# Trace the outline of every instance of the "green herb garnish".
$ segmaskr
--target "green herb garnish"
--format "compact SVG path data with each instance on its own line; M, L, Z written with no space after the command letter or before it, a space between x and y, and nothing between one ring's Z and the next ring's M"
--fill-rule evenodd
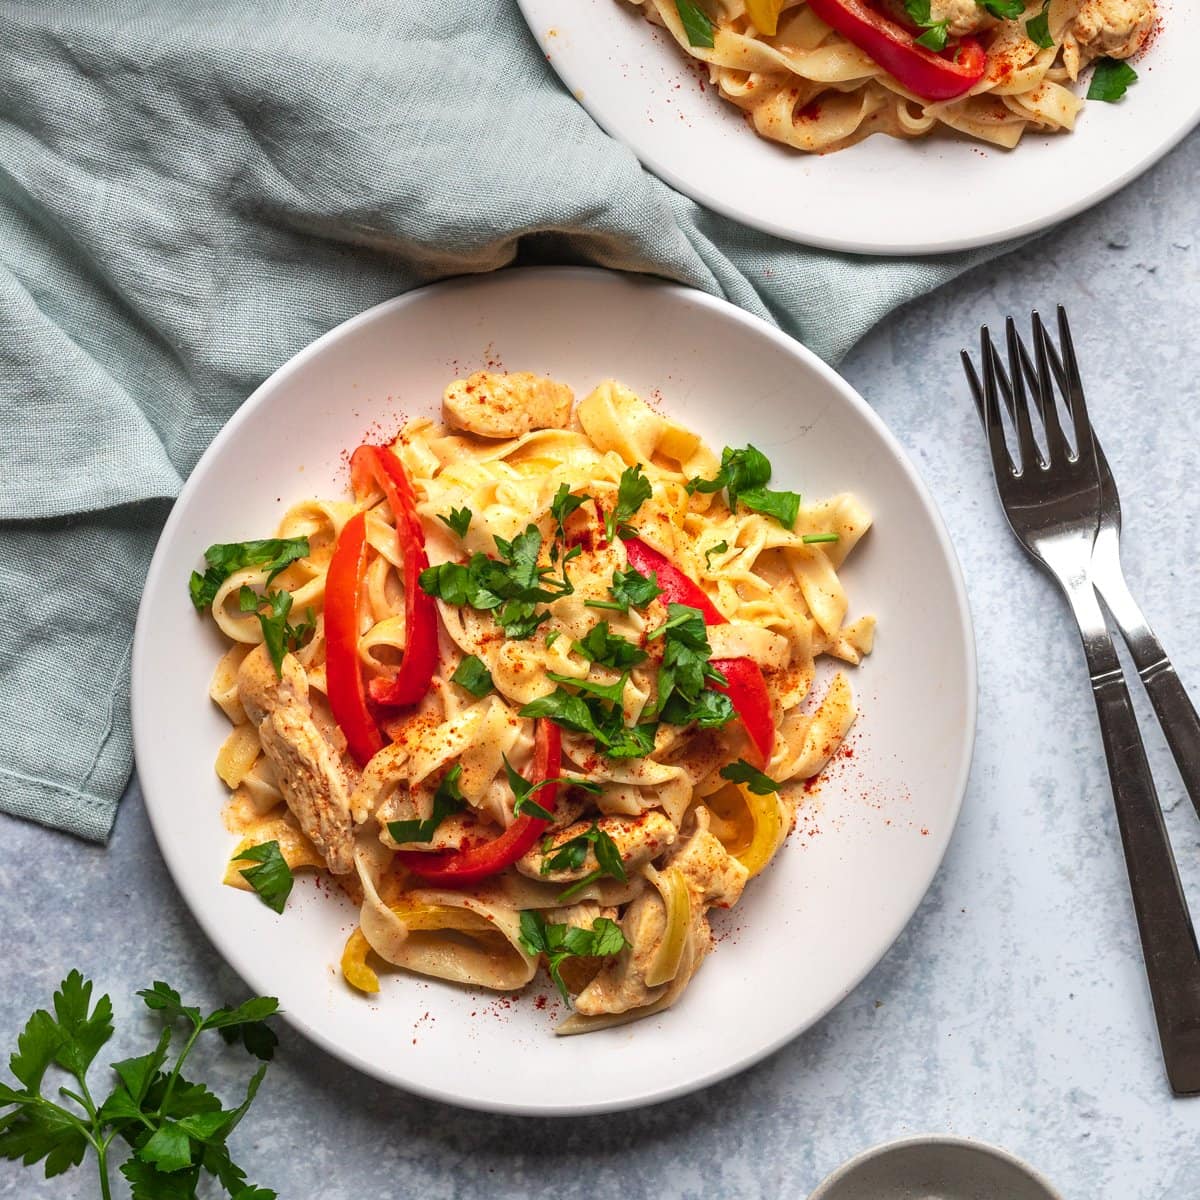
M787 529L793 528L798 515L801 498L797 492L771 490L765 487L771 476L771 464L764 454L749 444L743 449L724 448L720 470L710 481L695 477L686 484L689 492L712 493L726 489L730 509L735 510L738 503L751 510L771 516Z
M623 534L635 532L625 524L652 494L652 487L650 481L641 471L641 464L624 469L619 481L617 500L613 510L605 516L605 527L607 539L611 542L619 529Z
M614 599L610 601L585 601L586 606L628 613L630 607L643 608L664 591L658 585L656 571L649 576L642 575L636 568L631 567L624 571L614 570L610 592Z
M640 663L646 659L646 652L627 639L612 633L608 621L603 621L590 630L583 639L574 641L571 648L592 663L618 670L624 670Z
M1048 19L1048 12L1050 0L1045 0L1039 13L1025 22L1026 36L1040 48L1045 49L1052 48L1055 44L1049 30Z
M249 847L237 854L232 862L249 861L259 864L239 871L265 904L277 913L282 914L294 883L293 874L281 852L278 841L273 840Z
M558 870L578 870L586 861L589 848L594 854L598 865L595 869L571 884L556 897L556 903L563 903L584 890L598 879L608 877L624 883L628 878L620 852L614 840L594 822L585 832L555 846L552 835L548 835L542 843L543 859L541 874L545 875Z
M550 511L556 522L558 535L561 539L566 537L565 523L569 516L592 498L587 495L573 495L568 484L562 483L556 493L550 505Z
M1025 11L1025 0L977 0L977 3L993 16L1003 20L1013 20L1022 16Z
M836 543L840 540L840 536L836 533L831 532L827 533L807 534L802 536L801 540L803 544L815 544Z
M689 606L672 603L668 605L668 620L647 635L649 639L664 638L663 664L658 676L658 695L657 712L665 713L673 696L677 693L687 706L698 704L702 692L709 681L724 685L728 682L721 673L710 665L712 651L707 639L703 613Z
M599 785L583 779L563 776L531 783L518 773L511 765L506 756L501 756L508 781L515 798L513 811L516 816L527 815L541 820L553 821L553 814L532 800L532 796L542 788L560 784L598 793L601 789Z
M725 553L728 549L728 545L727 541L723 540L708 548L704 553L706 564L706 568L710 571L712 570L711 557L715 554L720 554Z
M297 626L290 625L287 620L293 604L293 596L285 591L271 592L264 596L260 595L247 585L242 585L238 594L240 612L257 614L266 647L278 677L282 679L282 662L287 651L299 648L315 630L315 618L311 606L306 613L306 621Z
M481 698L494 688L494 683L490 672L482 660L474 655L466 655L450 678L452 681L477 698Z
M1125 95L1129 85L1135 82L1138 77L1136 71L1126 62L1107 57L1099 60L1096 65L1087 94L1087 99L1108 102L1118 101Z
M449 515L438 514L438 519L454 532L459 539L465 538L473 517L472 511L468 508L452 508Z
M618 925L609 918L599 917L594 920L590 931L572 925L548 923L540 913L526 909L520 913L520 943L529 955L546 955L550 976L565 1002L569 1000L569 994L560 973L563 962L572 957L613 957L629 945Z
M733 782L746 784L750 791L758 795L768 795L778 791L779 784L741 758L734 762L722 768L719 773L721 777Z
M925 30L923 34L915 39L918 44L936 52L944 49L948 39L948 21L934 21L931 16L931 0L904 0L905 11L914 24Z
M130 1184L134 1200L183 1200L195 1196L202 1172L215 1177L234 1200L275 1200L276 1192L247 1185L245 1172L232 1160L226 1142L255 1097L278 1039L265 1021L279 1010L275 998L259 998L203 1016L198 1008L183 1006L178 993L161 982L139 993L148 1008L161 1014L167 1023L152 1052L112 1064L117 1079L111 1093L97 1104L85 1079L97 1055L113 1035L113 1008L107 994L92 1002L93 984L73 969L53 996L53 1013L41 1008L28 1019L9 1063L19 1086L0 1084L0 1155L30 1165L42 1161L47 1179L80 1164L90 1148L96 1152L101 1200L110 1199L109 1160L111 1144L119 1137L131 1147L133 1153L118 1169ZM186 1079L181 1070L201 1032L217 1029L229 1043L240 1043L263 1063L250 1079L243 1102L231 1110L203 1084ZM58 1068L75 1079L77 1090L59 1087L52 1101L42 1094L49 1069ZM166 1065L177 1020L189 1023L188 1038L170 1066Z
M293 562L310 554L308 538L269 539L229 544L214 544L205 551L206 570L203 575L193 571L189 581L189 592L193 605L200 611L211 605L220 587L232 573L250 566L264 566L268 572L267 583Z
M676 7L690 46L713 48L715 27L708 15L692 0L676 0Z
M653 750L657 724L645 723L631 727L625 726L622 708L616 704L606 704L597 696L583 696L569 692L560 686L554 692L530 702L519 710L520 717L550 719L563 728L591 736L608 757L616 759L643 757ZM571 678L571 684L578 687L579 681Z
M388 833L397 844L420 843L429 843L443 820L465 808L465 801L459 788L459 782L462 772L462 764L455 764L442 778L433 794L430 818L387 822Z
M546 648L549 649L561 635L561 630L554 629L547 632L545 636L544 643Z

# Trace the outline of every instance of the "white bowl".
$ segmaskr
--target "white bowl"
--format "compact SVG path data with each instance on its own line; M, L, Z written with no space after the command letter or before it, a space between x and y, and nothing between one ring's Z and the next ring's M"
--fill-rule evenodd
M438 1099L491 1110L553 1114L619 1109L675 1096L740 1070L796 1036L845 996L885 952L920 902L942 858L960 807L974 735L976 687L973 639L962 581L945 530L923 485L878 417L828 366L779 331L720 300L676 286L602 271L551 268L513 271L425 288L376 307L325 335L266 380L220 433L189 479L167 523L147 578L133 651L133 718L138 767L150 818L169 869L193 913L223 955L256 991L278 995L291 1022L322 1046L370 1074ZM208 680L223 646L212 624L191 610L184 585L209 543L270 535L286 505L308 495L342 496L347 484L343 453L365 438L395 432L403 416L437 412L444 382L490 361L552 375L584 393L604 377L616 376L702 432L714 445L755 443L771 456L779 484L816 495L854 489L878 521L844 572L854 609L879 615L878 650L854 676L863 714L852 736L853 758L839 761L773 866L719 924L720 943L676 1009L643 1022L581 1038L557 1039L536 997L554 994L544 981L513 1001L412 976L389 975L377 1000L367 1000L344 986L335 964L356 916L349 905L299 882L283 917L220 881L233 841L221 823L224 789L213 773L213 757L229 726L207 698Z
M811 1195L808 1200L1064 1200L1060 1193L1027 1164L1002 1149L975 1140L934 1135L909 1138L883 1144L858 1155L828 1176Z

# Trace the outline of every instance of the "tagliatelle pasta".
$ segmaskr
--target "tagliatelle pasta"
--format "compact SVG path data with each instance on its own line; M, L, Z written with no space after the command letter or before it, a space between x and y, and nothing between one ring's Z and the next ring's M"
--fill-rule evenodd
M283 910L294 869L328 869L360 906L360 922L340 955L347 984L373 994L385 966L506 992L524 987L543 963L574 1011L559 1033L588 1032L670 1007L712 948L708 909L732 906L783 846L806 788L840 746L856 715L848 679L840 672L814 695L815 661L827 655L855 665L872 648L873 618L852 618L838 571L871 522L849 494L809 503L771 486L769 461L754 447L727 448L719 459L697 435L610 380L577 404L566 386L534 375L479 373L446 388L445 421L411 420L390 447L361 447L352 461L354 499L307 499L286 511L275 539L211 547L190 591L232 643L214 672L210 695L234 726L217 755L216 772L232 792L226 819L239 836L225 879Z
M1155 0L873 0L619 0L639 7L650 21L664 28L686 53L703 64L721 97L742 109L759 135L807 152L827 152L846 148L875 132L899 138L924 137L941 127L1005 148L1015 147L1026 131L1070 132L1084 103L1073 87L1082 69L1099 59L1102 68L1140 52L1151 34L1157 14ZM1115 89L1092 89L1093 98L1112 100L1124 93L1124 81Z

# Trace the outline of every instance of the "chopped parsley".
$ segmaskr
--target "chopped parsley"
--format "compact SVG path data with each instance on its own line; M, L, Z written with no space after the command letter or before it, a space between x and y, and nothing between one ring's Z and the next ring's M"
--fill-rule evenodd
M624 470L619 480L617 500L613 510L605 516L606 537L611 542L619 530L622 534L635 532L624 523L635 514L642 504L652 496L652 487L650 481L641 471L641 465L637 464Z
M1025 13L1025 0L977 0L977 3L993 16L1003 20L1014 20L1020 18Z
M555 629L547 632L545 636L544 643L547 649L549 649L561 635L561 630Z
M470 526L473 514L469 508L452 508L449 515L438 514L438 519L454 532L459 539L465 538Z
M557 870L578 870L586 862L589 849L593 852L597 862L597 867L564 889L556 898L556 903L563 903L584 890L599 879L608 877L624 883L628 878L620 852L614 840L594 822L585 832L555 847L552 835L547 835L542 844L543 860L541 868L542 876Z
M553 785L561 784L580 788L592 792L601 791L600 785L582 779L570 777L557 777L532 783L519 774L512 766L506 756L502 756L506 776L515 798L514 815L518 816L527 815L540 820L553 821L553 814L532 800L532 796L541 789Z
M548 923L542 914L533 910L525 910L520 913L520 943L529 955L545 955L552 980L565 1001L569 1000L569 993L560 973L563 962L572 957L611 957L617 955L629 945L619 925L608 918L599 917L594 920L590 930L566 924Z
M948 39L948 21L934 21L931 16L931 0L904 0L905 10L910 20L926 32L915 39L918 44L936 52L944 49Z
M315 630L315 616L311 607L306 610L306 620L297 626L292 626L287 620L293 604L293 596L287 591L271 592L264 596L257 593L247 585L243 585L238 592L239 610L244 613L257 613L265 644L277 675L282 679L282 662L287 651L299 648Z
M587 633L584 638L573 642L572 649L592 663L618 670L624 670L645 661L646 653L642 649L623 637L612 633L608 621L602 621Z
M1050 0L1045 0L1039 13L1025 22L1026 36L1041 49L1048 49L1053 47L1055 43L1049 31L1048 18L1048 12Z
M268 539L229 544L214 544L205 551L206 570L203 575L193 571L189 581L189 596L198 611L211 605L220 587L232 573L250 566L264 566L268 572L267 583L293 562L310 554L308 538L302 538Z
M692 716L682 720L671 720L689 713L698 705L705 704L704 713L715 716L717 710L700 698L709 680L723 686L728 682L721 673L710 665L712 651L707 639L703 614L696 608L671 602L668 606L668 620L648 635L650 639L664 638L663 664L658 676L658 695L657 712L671 723L687 724Z
M771 490L765 486L771 476L771 464L764 454L749 444L743 449L724 448L720 469L710 481L695 477L686 484L688 492L710 494L724 489L727 493L730 509L735 510L738 503L749 509L772 517L787 529L793 528L798 515L801 498L798 492Z
M566 537L565 523L571 514L591 499L589 495L573 495L568 483L562 483L556 493L550 505L550 511L556 522L558 535L561 539Z
M250 861L259 865L238 870L264 903L276 913L282 914L294 883L293 874L282 854L277 840L273 840L249 847L237 853L232 862Z
M803 544L814 544L835 543L839 542L840 536L836 533L831 532L827 533L807 534L802 536L801 540Z
M605 684L584 678L578 678L547 671L547 678L556 683L572 686L583 692L593 695L617 705L622 703L624 690L629 677L627 672L615 683Z
M758 795L768 795L778 791L778 784L768 776L755 768L743 759L739 759L722 768L719 773L721 777L733 782L745 784L750 791Z
M676 8L690 46L714 48L714 24L705 11L692 0L676 0Z
M477 698L481 698L494 688L494 683L490 672L481 659L474 655L466 655L450 678L452 681Z
M525 718L547 718L563 728L591 736L608 758L621 759L644 757L653 750L657 725L651 722L629 727L625 726L623 712L619 704L606 704L599 696L583 696L570 692L559 686L552 693L534 700L520 709L518 715ZM571 678L571 685L578 687L579 681Z
M466 605L482 611L492 611L508 639L522 640L530 636L551 614L538 606L574 591L566 572L566 562L574 555L569 552L562 562L562 579L553 578L554 570L538 566L543 537L536 525L531 524L511 540L494 537L498 560L477 551L466 564L448 562L424 569L419 576L419 585L426 593L456 606Z
M1108 102L1118 101L1125 95L1129 85L1135 82L1138 77L1136 72L1127 62L1105 57L1097 62L1087 93L1087 99Z
M704 553L707 568L710 572L712 569L711 557L715 554L720 554L725 553L728 549L728 545L727 541L723 540L708 548Z
M388 833L397 844L418 843L429 843L443 820L465 808L465 801L458 786L462 771L462 764L456 764L442 777L433 796L430 818L387 822Z
M614 570L610 592L613 597L613 601L585 601L585 606L611 610L627 613L631 607L642 609L664 591L658 585L656 571L647 577L639 572L636 568L631 567L624 571Z

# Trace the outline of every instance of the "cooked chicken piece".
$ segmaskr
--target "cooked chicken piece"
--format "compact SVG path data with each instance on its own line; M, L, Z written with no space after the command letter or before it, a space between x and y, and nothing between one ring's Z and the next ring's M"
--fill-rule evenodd
M719 840L705 828L700 827L679 848L671 859L669 865L680 869L693 893L703 906L715 904L720 907L730 907L739 899L749 875L747 869L729 854Z
M960 37L970 35L995 25L997 20L976 0L931 0L929 18L932 24L946 22L948 33L951 37Z
M660 812L650 811L636 817L605 816L595 821L598 828L612 839L629 874L636 872L641 866L657 857L676 841L676 830L671 821ZM555 883L563 883L579 879L597 869L598 865L593 847L588 845L585 859L578 868L553 870L543 874L541 869L545 858L540 843L515 863L518 871L533 878ZM587 832L591 827L592 821L580 821L552 833L553 842L546 854L553 855L557 848Z
M464 380L455 380L446 387L443 400L444 416L451 427L488 438L514 438L538 429L566 427L574 398L569 386L526 372L506 373L476 372Z
M1143 47L1150 35L1157 15L1155 0L1080 0L1077 13L1065 28L1063 46L1064 63L1073 79L1082 67L1099 57L1130 58Z
M353 847L349 801L350 790L345 771L335 750L319 731L313 719L305 671L293 655L284 655L281 679L277 677L265 646L260 646L245 658L238 672L238 695L249 718L257 724L262 749L273 767L280 791L302 830L323 855L331 872L341 875L353 870Z
M575 1011L586 1016L620 1013L652 1003L666 991L666 984L651 989L645 982L645 972L657 954L665 931L665 907L657 893L647 892L630 905L620 925L630 945L606 964L575 999Z

